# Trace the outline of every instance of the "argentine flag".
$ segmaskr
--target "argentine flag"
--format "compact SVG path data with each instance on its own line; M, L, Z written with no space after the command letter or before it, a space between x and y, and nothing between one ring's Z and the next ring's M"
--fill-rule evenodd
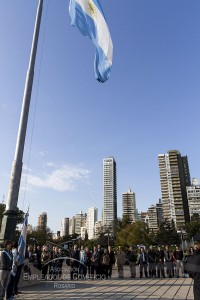
M20 256L20 261L22 264L25 258L26 242L27 233L28 219L28 212L25 216L25 217L22 229L18 242L18 249Z
M101 82L105 82L109 78L112 64L113 46L111 38L109 31L99 0L70 0L69 9L69 13L71 17L71 25L76 26L81 32L85 36L89 37L93 42L96 48L96 52L94 64L95 74L96 79Z

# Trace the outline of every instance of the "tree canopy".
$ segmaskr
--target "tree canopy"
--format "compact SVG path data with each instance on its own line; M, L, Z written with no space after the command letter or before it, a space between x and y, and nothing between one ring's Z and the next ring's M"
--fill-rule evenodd
M116 245L126 246L127 247L131 245L150 245L152 242L151 238L149 234L147 226L143 222L139 221L136 222L131 224L129 224L118 232L116 239Z

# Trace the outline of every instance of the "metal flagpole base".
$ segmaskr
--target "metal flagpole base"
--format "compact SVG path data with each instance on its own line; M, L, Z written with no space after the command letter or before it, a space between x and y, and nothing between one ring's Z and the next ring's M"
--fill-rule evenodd
M16 224L17 212L13 210L8 210L4 212L3 220L2 221L0 237L0 242L2 242L6 240L10 240L15 241L16 239L16 233L15 228L16 230Z

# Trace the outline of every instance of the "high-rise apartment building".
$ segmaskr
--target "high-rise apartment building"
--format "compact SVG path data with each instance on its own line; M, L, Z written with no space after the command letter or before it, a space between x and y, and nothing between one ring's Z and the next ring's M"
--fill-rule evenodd
M102 221L99 221L95 223L95 239L99 238L100 235L103 231Z
M150 230L150 231L154 231L154 232L158 230L158 223L157 214L156 205L151 205L148 209L148 216L149 218L148 222L148 226Z
M86 223L86 214L84 214L81 210L79 214L76 214L75 219L75 233L79 235L81 234L81 227L85 227Z
M47 214L48 213L44 212L38 216L38 227L41 229L46 229L47 225Z
M63 218L61 221L61 229L60 236L63 237L68 236L69 234L69 218Z
M126 192L122 193L122 217L129 217L130 221L135 222L136 220L136 206L135 193L130 190L132 189L129 189L128 192Z
M159 166L162 197L163 213L164 218L174 222L177 229L184 228L185 222L189 222L190 219L189 214L189 210L187 198L186 186L190 185L190 174L189 169L188 160L187 156L182 157L179 151L175 150L171 150L166 154L162 154L158 155Z
M95 207L90 207L92 208L88 208L87 215L87 225L86 229L87 227L88 239L90 240L95 238L95 224L97 221L98 209Z
M69 235L71 235L75 234L75 224L76 220L74 216L73 217L69 219Z
M149 226L149 216L148 212L141 212L141 221L146 224L147 224L148 228Z
M191 186L187 186L187 195L189 208L190 218L195 214L199 214L200 216L200 186L197 179L192 179L192 184Z
M81 227L81 231L80 236L82 240L85 240L87 231L86 227Z
M154 231L154 232L158 230L161 223L164 221L163 216L162 204L160 200L156 205L150 205L152 206L148 208L148 212L149 220L148 225L149 229Z
M115 220L117 219L117 184L116 167L116 163L114 158L113 157L109 157L104 159L103 160L103 224L104 228L109 227L111 231L112 227L113 228Z

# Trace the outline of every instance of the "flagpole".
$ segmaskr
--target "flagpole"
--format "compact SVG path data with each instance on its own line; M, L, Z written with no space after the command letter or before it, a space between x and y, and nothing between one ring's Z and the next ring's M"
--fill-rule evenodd
M38 4L35 23L33 36L30 57L29 64L27 72L25 85L22 105L21 114L16 145L14 158L12 166L10 181L7 200L6 209L2 222L0 237L0 241L7 240L15 240L16 236L15 232L16 226L16 214L17 207L20 184L21 179L22 169L23 161L22 163L23 156L26 133L31 96L34 74L34 70L37 48L38 41L42 14L43 0L38 0Z

